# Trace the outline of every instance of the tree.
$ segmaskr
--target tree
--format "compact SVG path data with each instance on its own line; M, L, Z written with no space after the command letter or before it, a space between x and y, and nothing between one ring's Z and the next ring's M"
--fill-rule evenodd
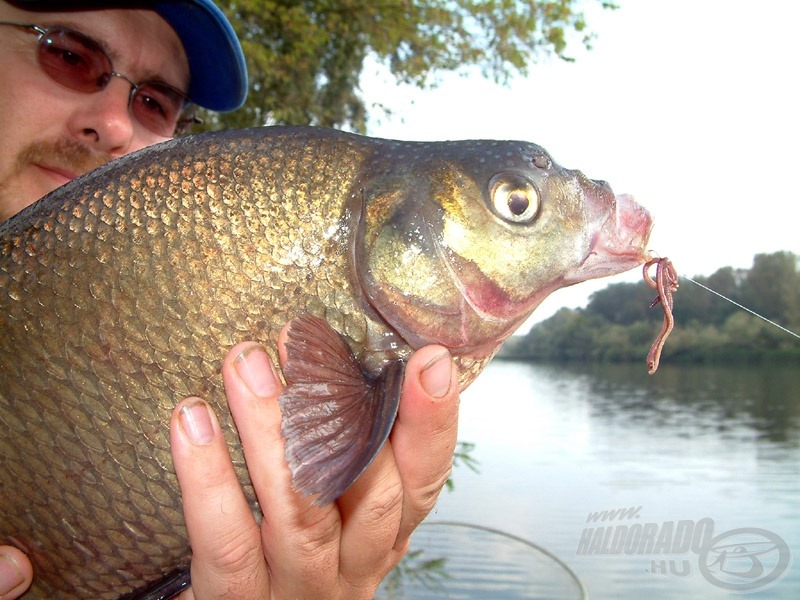
M690 323L695 321L717 325L723 324L730 315L739 310L735 305L700 287L684 280L675 295L674 315L677 323ZM746 273L742 270L736 270L728 266L719 269L710 276L694 276L694 281L736 302L742 303L742 282Z
M656 296L656 292L643 282L637 283L614 283L590 295L586 309L588 313L598 315L610 323L626 325L641 320L657 320L659 316L659 311L650 310L650 305Z
M647 309L653 297L654 291L643 283L616 283L592 294L585 309L562 309L548 319L535 325L527 335L510 346L504 356L534 360L618 362L643 359L659 328L663 311ZM674 329L664 348L662 362L796 361L800 358L800 346L795 338L698 286L682 283L675 296ZM708 277L695 276L693 280L771 319L781 322L790 329L797 330L800 324L800 258L790 251L756 255L751 270L723 267Z
M746 304L752 309L766 317L788 325L794 325L800 312L800 273L798 269L798 257L790 252L777 252L770 254L757 254L744 282L743 298Z
M611 1L599 0L384 0L372 3L361 0L233 0L223 7L242 41L250 76L250 94L244 109L221 115L201 111L205 130L274 124L309 124L347 128L364 132L367 112L357 87L366 56L371 55L388 66L397 81L426 88L435 84L435 74L473 66L500 83L514 74L526 75L532 60L549 53L569 61L566 53L569 39L577 34L587 48L592 38L579 5L588 1L598 2L605 8L616 8Z

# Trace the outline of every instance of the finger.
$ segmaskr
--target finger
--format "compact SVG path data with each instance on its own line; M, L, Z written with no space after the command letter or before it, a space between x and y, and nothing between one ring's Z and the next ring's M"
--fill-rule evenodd
M380 582L405 554L405 548L394 548L402 518L404 494L403 483L395 461L391 443L387 442L368 468L337 502L343 519L340 552L340 571L343 579L349 586L346 597L371 597Z
M409 535L431 509L450 471L456 434L457 400L457 380L449 353L443 347L425 348L412 356L407 369L401 398L400 413L392 437L367 470L339 500L343 524L340 570L343 578L354 586L364 585L377 587L380 581L405 554Z
M251 342L237 345L223 361L223 378L229 399L229 405L240 435L250 475L263 513L262 532L264 551L270 569L272 592L275 597L327 597L338 585L338 558L340 525L336 506L316 507L310 500L295 493L291 485L291 474L284 457L284 445L280 427L281 416L278 398L283 387L263 346Z
M0 546L0 597L4 600L12 600L22 595L28 588L32 582L33 572L31 564L25 554L15 547L9 546Z
M457 438L459 396L457 371L449 353L444 347L431 345L416 351L408 361L399 411L390 439L395 461L403 483L404 496L402 517L395 548L405 547L412 532L432 509L451 472L453 455Z
M186 525L193 553L191 569L192 583L191 597L205 598L230 597L266 597L269 591L269 580L261 546L260 533L236 475L216 417L205 402L197 398L187 398L174 409L170 425L172 455L181 490Z

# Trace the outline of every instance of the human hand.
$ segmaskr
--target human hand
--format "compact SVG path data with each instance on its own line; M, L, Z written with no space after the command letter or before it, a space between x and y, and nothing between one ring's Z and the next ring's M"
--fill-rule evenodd
M187 398L176 407L171 422L172 454L182 493L187 528L193 552L191 570L192 588L183 593L181 599L229 597L254 598L372 598L379 583L406 553L412 532L430 511L450 473L457 429L458 395L457 375L449 354L442 346L429 346L414 352L407 365L398 416L388 442L365 472L335 503L321 507L293 492L280 429L281 415L277 400L283 388L264 349L251 341L236 345L224 360L222 371L229 405L241 438L248 467L263 515L261 524L256 523L235 474L217 419L200 398ZM199 443L191 442L194 433Z
M19 597L27 590L31 583L33 574L32 567L30 562L23 552L12 546L0 546L0 599L5 600L12 600Z

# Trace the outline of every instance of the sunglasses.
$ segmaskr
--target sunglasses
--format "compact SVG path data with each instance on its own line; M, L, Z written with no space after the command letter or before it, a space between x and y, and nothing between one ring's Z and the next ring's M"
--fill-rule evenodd
M185 94L168 84L158 81L136 83L126 76L114 71L111 60L98 42L83 34L61 26L44 28L37 25L0 21L0 25L8 25L22 28L37 34L37 57L40 67L51 79L69 89L81 92L92 93L103 90L113 77L118 77L128 82L132 87L128 103L129 110L136 121L149 131L162 137L171 137L181 133L190 125L200 121L191 114L186 114L193 108Z

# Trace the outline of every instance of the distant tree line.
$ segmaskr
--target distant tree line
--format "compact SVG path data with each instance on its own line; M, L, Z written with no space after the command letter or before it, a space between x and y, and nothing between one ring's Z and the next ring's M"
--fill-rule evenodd
M663 311L660 306L650 307L656 293L643 282L613 284L591 296L586 308L562 309L550 318L534 326L527 335L512 337L504 346L501 356L539 361L574 362L620 362L643 361L663 321ZM661 364L684 362L700 363L782 361L800 361L800 340L683 278L674 297L675 327L664 348ZM751 269L721 268L709 276L691 277L696 281L796 333L800 332L800 257L790 252L755 255Z

